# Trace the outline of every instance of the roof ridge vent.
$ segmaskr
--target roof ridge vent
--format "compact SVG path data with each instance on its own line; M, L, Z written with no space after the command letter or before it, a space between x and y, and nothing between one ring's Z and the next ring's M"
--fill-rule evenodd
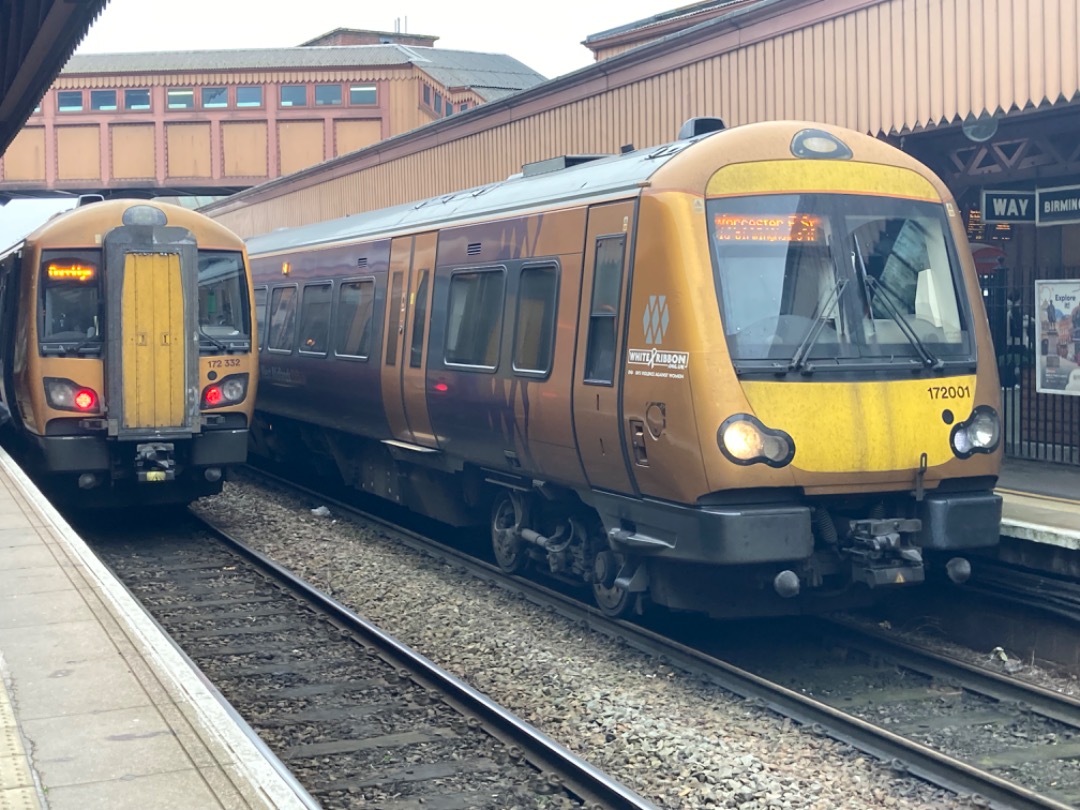
M607 154L583 154L579 155L564 155L536 162L524 164L522 168L522 173L526 178L567 169L602 158L611 157Z

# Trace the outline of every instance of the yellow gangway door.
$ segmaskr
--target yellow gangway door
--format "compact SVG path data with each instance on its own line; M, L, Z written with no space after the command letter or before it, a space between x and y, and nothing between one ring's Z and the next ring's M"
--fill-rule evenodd
M125 256L122 306L123 424L124 428L183 427L186 395L185 376L184 306L180 257L176 254L151 254L129 253Z

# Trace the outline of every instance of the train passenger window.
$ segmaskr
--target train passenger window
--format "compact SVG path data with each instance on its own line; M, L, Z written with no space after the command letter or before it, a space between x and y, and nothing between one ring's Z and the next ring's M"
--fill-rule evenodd
M194 108L194 88L174 88L167 90L167 105L168 109L189 109Z
M265 334L266 312L266 307L268 296L268 289L265 287L256 287L254 290L254 301L257 330L258 346L261 348L266 342Z
M226 350L240 344L250 344L250 318L247 294L247 277L242 253L234 251L212 251L200 250L198 254L198 317L200 333L200 348L205 351Z
M114 90L91 90L90 95L90 109L96 111L113 111L117 110L117 92Z
M236 88L236 107L258 107L262 106L262 94L263 88L260 86L241 86Z
M315 86L315 102L316 106L336 106L342 104L342 90L341 85L333 84L321 84Z
M270 350L292 351L292 338L295 316L295 308L296 286L274 288L271 295L270 322L268 344Z
M612 384L614 380L618 319L618 311L625 244L625 236L620 235L597 238L596 253L585 367L585 382Z
M57 96L58 112L81 112L83 109L83 93L80 89L75 91L58 91Z
M144 111L151 109L150 93L149 89L126 89L124 92L124 103L125 109L130 110Z
M504 296L505 272L500 268L491 270L466 271L455 273L451 279L448 310L445 360L447 364L474 366L494 371L498 363Z
M519 283L513 359L514 372L530 374L546 374L551 370L555 332L555 317L559 282L558 265L551 265L527 267L522 269Z
M349 103L353 105L373 105L377 104L377 87L374 85L354 85L350 87L349 99Z
M326 355L329 340L332 288L330 283L305 285L301 307L300 322L300 352Z
M43 252L41 270L42 300L38 327L42 352L63 351L76 347L80 350L91 346L100 347L102 336L102 320L99 273L100 251L75 251L62 253Z
M410 355L410 368L421 368L423 343L426 321L427 299L428 295L429 269L421 269L420 278L416 294L413 315Z
M203 109L222 108L228 108L228 89L225 87L205 87L201 89L201 100Z
M280 106L286 107L307 106L307 89L306 85L282 85L279 90L280 96Z
M338 311L336 319L336 330L335 351L337 355L362 358L367 359L370 354L375 288L374 280L346 281L339 286Z

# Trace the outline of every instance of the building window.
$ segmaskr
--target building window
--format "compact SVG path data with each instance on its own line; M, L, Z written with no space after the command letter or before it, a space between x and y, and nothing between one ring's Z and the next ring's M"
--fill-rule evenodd
M453 103L448 100L446 104L446 116L451 116L454 111Z
M329 340L332 288L330 283L310 284L304 287L301 311L301 320L300 349L301 353L326 354Z
M351 104L356 105L373 105L377 104L377 89L375 85L355 85L350 87L349 99Z
M500 269L460 272L452 275L449 294L448 321L445 360L448 364L464 365L493 370L498 366L504 286L504 272Z
M434 110L437 114L441 115L443 111L443 98L440 92L436 92L434 99Z
M262 93L263 89L261 86L244 86L236 88L236 103L237 107L260 107L263 103Z
M469 107L469 103L467 102L461 102L459 105L459 112L463 112L467 110Z
M39 102L35 107L33 111L34 115L41 112L41 103Z
M201 91L202 108L224 108L228 107L228 92L226 87L204 87Z
M423 87L423 103L430 107L431 105L431 89L426 83Z
M57 95L59 112L81 112L83 109L83 91L58 91Z
M124 91L124 101L125 109L130 110L150 110L151 106L149 89L128 89Z
M117 110L117 94L115 90L91 90L90 95L90 109L96 111L113 111Z
M371 348L375 285L373 280L342 282L339 292L335 350L338 355L362 358L366 359L371 354Z
M280 106L287 107L306 106L307 102L307 89L305 85L284 85L280 87Z
M342 104L342 89L340 85L315 85L315 102L316 106L336 106Z
M586 382L612 384L614 377L619 303L624 255L625 237L621 236L601 237L596 240L596 248L588 338L586 353L585 378Z
M191 88L179 88L177 89L169 89L167 92L167 105L168 109L189 109L194 108L194 90Z
M543 375L551 371L555 331L555 318L559 279L557 266L552 264L538 267L524 267L521 272L518 296L513 359L513 369L519 373Z

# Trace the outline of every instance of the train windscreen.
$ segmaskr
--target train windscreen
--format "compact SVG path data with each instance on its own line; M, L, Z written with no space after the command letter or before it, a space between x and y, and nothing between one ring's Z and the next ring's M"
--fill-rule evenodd
M238 252L200 250L198 258L198 288L200 344L202 352L208 352L237 349L250 347L251 331L247 289L247 280L242 254Z
M72 352L82 354L99 353L102 341L102 321L99 268L101 253L95 250L43 252L41 266L41 303L38 326L41 354L66 354Z
M963 281L942 205L883 197L819 194L796 194L713 199L707 202L713 263L726 336L733 359L798 369L854 368L885 364L937 366L944 362L971 359L974 351L967 310L959 293Z

